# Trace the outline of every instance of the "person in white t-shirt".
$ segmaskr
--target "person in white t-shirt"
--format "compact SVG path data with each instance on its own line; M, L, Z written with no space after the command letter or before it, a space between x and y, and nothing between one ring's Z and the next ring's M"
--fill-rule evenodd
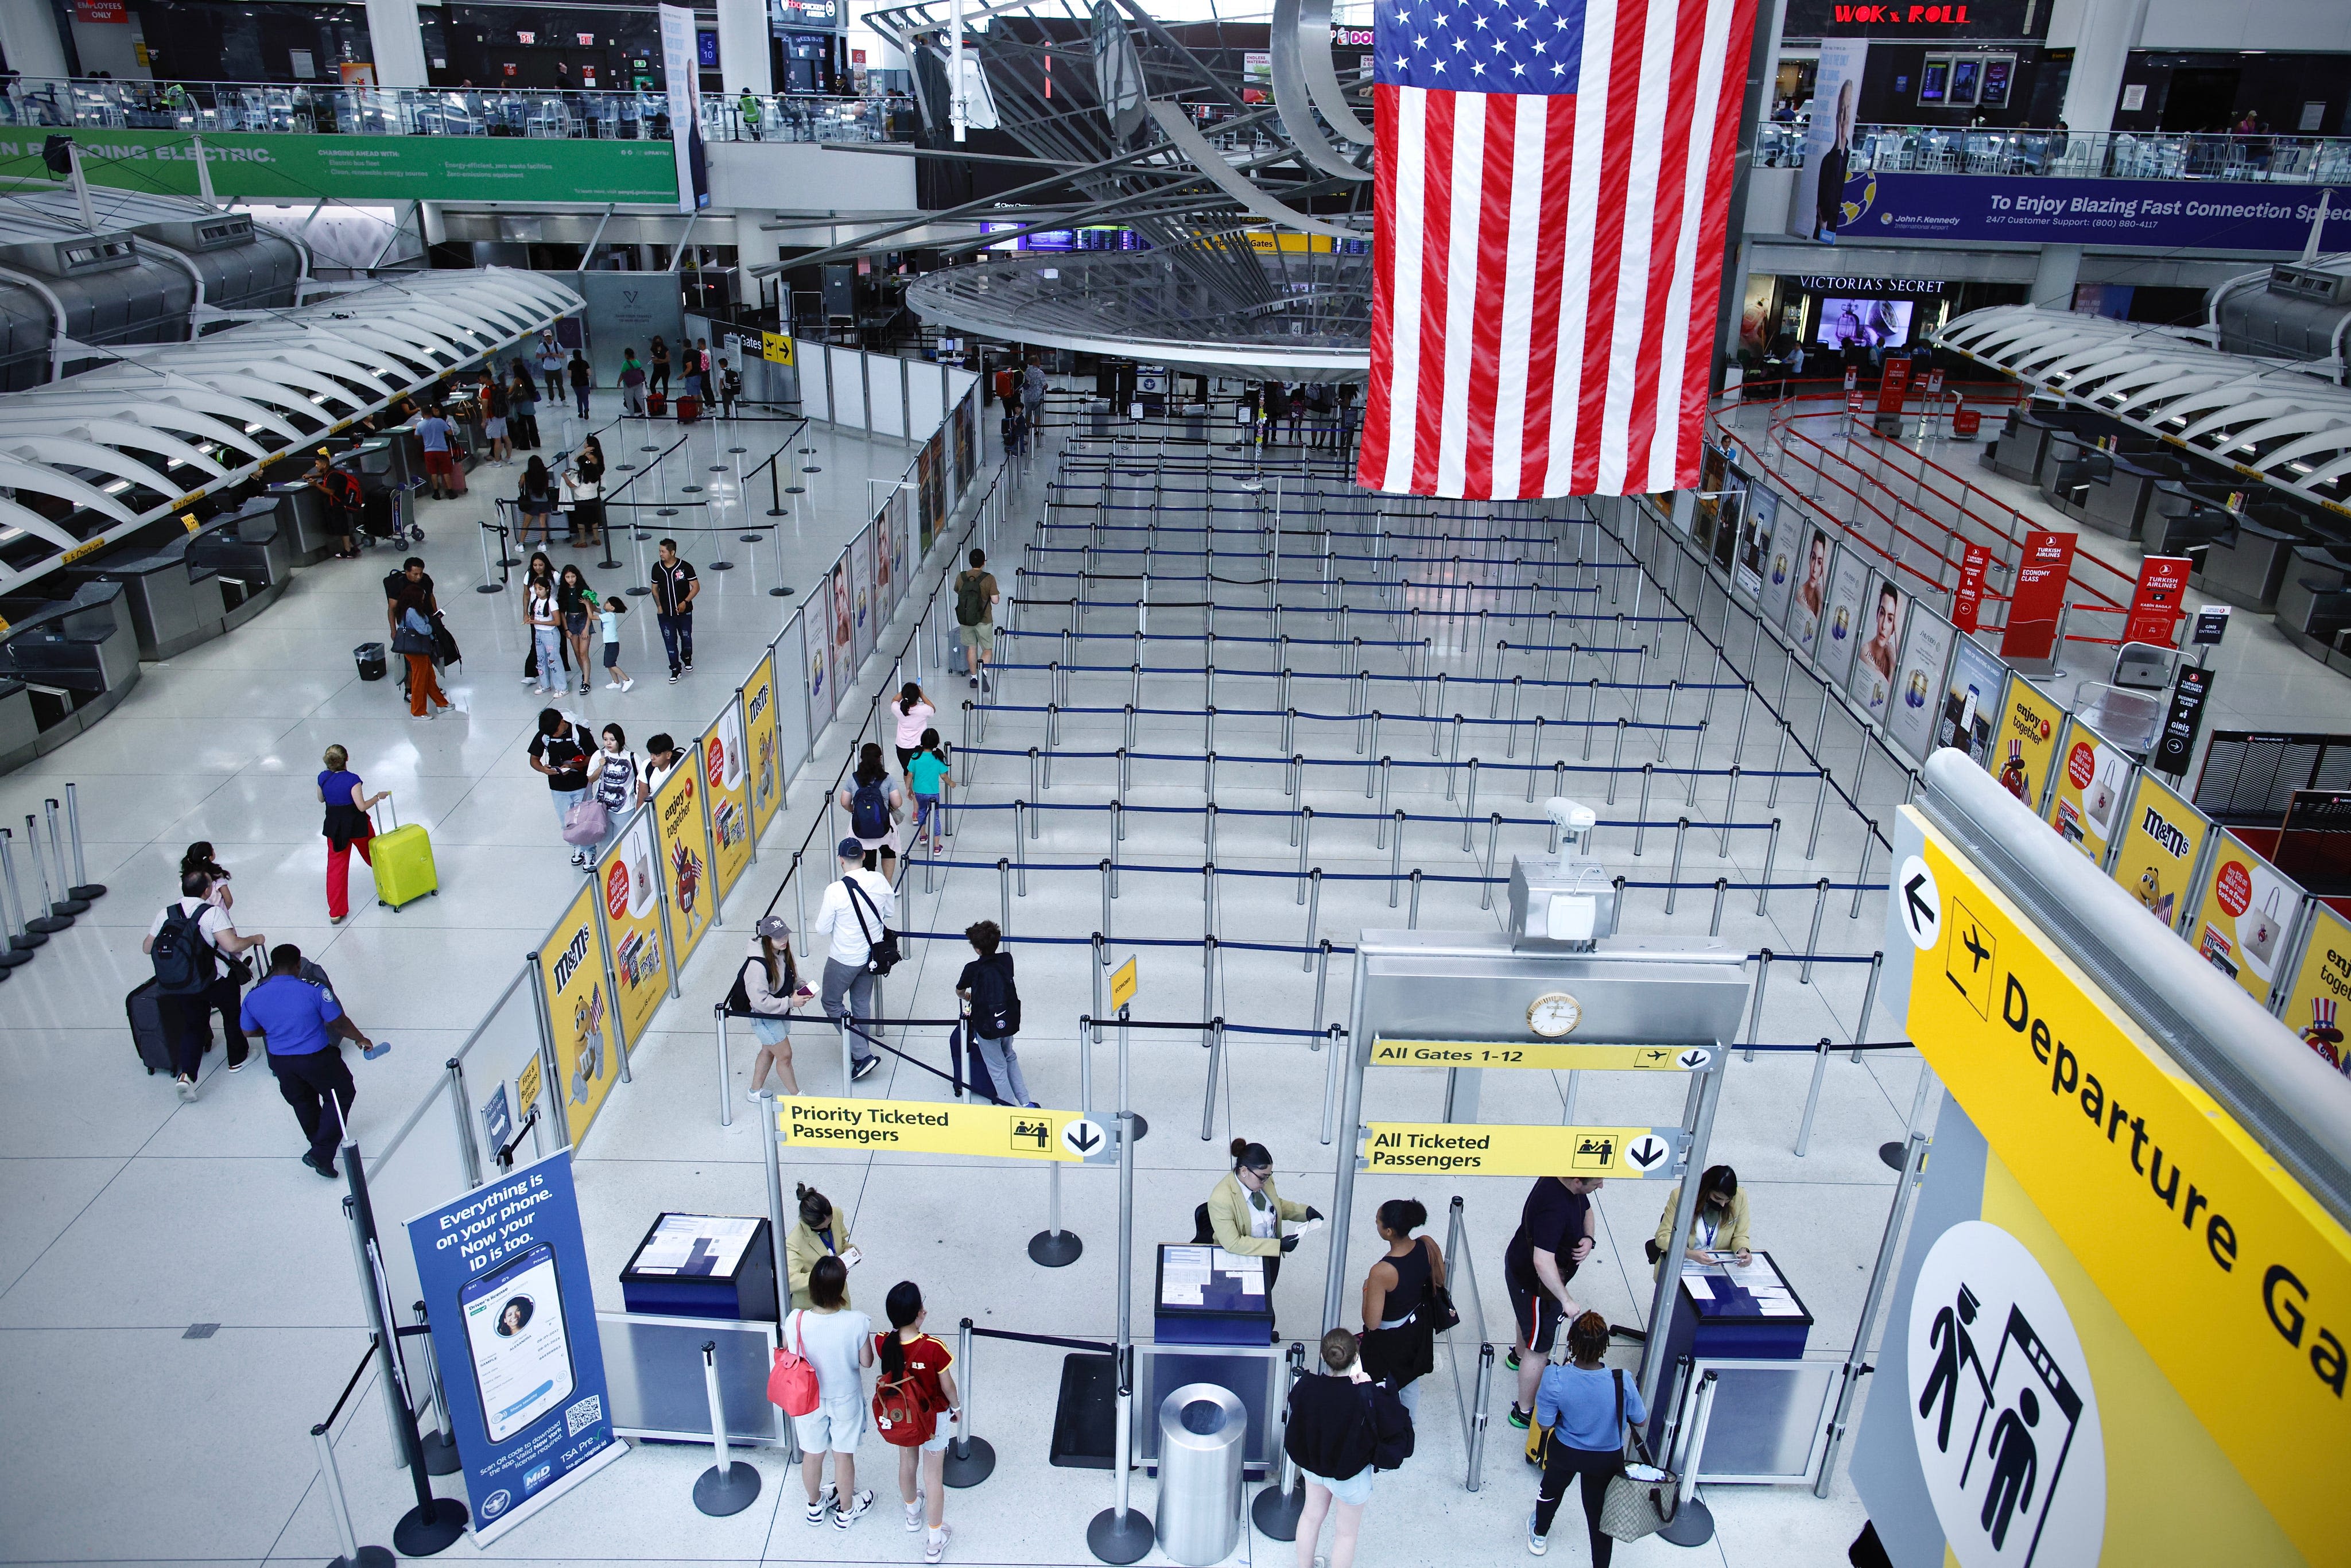
M818 1376L820 1401L814 1412L793 1417L803 1458L801 1466L808 1494L807 1524L821 1525L830 1511L836 1530L846 1531L871 1508L875 1494L856 1490L854 1455L866 1424L866 1403L862 1370L874 1364L873 1338L869 1315L845 1306L847 1266L839 1256L827 1255L814 1263L808 1284L811 1308L789 1313L782 1331L782 1344L809 1360ZM834 1485L823 1485L824 1457L832 1455Z
M864 846L857 838L843 838L836 846L841 878L826 888L819 910L808 927L810 938L830 937L821 986L821 1008L826 1016L849 1033L852 1056L852 1079L862 1080L878 1066L879 1059L867 1039L841 1021L845 1016L871 1018L874 976L866 968L870 946L896 917L895 893L886 877L863 866ZM853 898L849 887L852 883L859 891Z
M229 913L209 896L214 880L203 869L188 869L183 873L183 897L159 911L142 945L142 953L152 953L155 940L174 914L193 918L202 940L211 947L213 977L201 991L158 997L160 1019L172 1048L175 1090L183 1101L194 1101L202 1056L209 1040L209 1013L214 1008L221 1009L227 1022L227 1071L240 1071L248 1057L248 1045L238 1021L240 1001L238 983L220 960L263 944L263 936L243 936L235 929Z

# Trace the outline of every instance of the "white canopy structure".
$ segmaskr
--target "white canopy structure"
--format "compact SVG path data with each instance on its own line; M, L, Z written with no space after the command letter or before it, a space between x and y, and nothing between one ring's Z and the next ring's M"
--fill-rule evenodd
M549 277L527 271L492 268L422 273L257 319L192 341L119 348L113 363L40 387L0 395L0 594L129 531L177 512L208 491L246 482L267 462L302 448L584 308L582 297Z
M2344 515L2351 515L2351 391L2317 378L2311 365L2221 352L2168 330L2088 315L2025 306L2002 306L1970 312L1944 327L1938 344L2017 378L2039 395L2063 400Z

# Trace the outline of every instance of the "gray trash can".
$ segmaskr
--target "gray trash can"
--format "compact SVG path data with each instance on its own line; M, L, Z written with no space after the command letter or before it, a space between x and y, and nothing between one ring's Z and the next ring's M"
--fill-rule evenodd
M1249 1415L1233 1392L1214 1384L1194 1383L1178 1387L1163 1400L1159 1408L1157 1535L1159 1547L1171 1561L1196 1568L1222 1562L1237 1549L1242 1524L1243 1469Z
M1089 435L1098 439L1109 436L1113 405L1107 400L1090 400L1085 408Z

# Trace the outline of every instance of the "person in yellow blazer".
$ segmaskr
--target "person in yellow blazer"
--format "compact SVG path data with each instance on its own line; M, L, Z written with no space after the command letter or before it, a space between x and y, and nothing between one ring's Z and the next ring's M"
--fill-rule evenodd
M1706 1263L1729 1254L1743 1267L1750 1259L1750 1210L1748 1196L1740 1188L1735 1170L1725 1164L1708 1168L1701 1176L1698 1197L1685 1253L1689 1261ZM1672 1239L1673 1226L1681 1189L1678 1184L1667 1196L1658 1228L1648 1248L1654 1273Z
M853 1268L862 1256L851 1241L845 1221L823 1194L803 1183L796 1186L799 1215L788 1235L786 1256L789 1291L792 1309L813 1310L809 1286L810 1273L818 1260L829 1255L841 1257L845 1266ZM841 1306L850 1305L845 1291Z
M1235 1168L1218 1181L1206 1205L1209 1230L1217 1245L1232 1253L1264 1258L1268 1309L1282 1258L1298 1247L1300 1233L1283 1234L1284 1221L1301 1222L1322 1218L1314 1207L1280 1199L1273 1181L1271 1155L1264 1146L1238 1137L1230 1145ZM1280 1337L1277 1327L1271 1336L1276 1343Z

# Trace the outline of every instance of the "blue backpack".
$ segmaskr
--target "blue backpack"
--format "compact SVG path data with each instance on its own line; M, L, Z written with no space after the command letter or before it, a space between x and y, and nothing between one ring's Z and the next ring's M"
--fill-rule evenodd
M852 796L852 830L853 835L862 840L872 841L886 837L891 831L885 779L860 784Z

